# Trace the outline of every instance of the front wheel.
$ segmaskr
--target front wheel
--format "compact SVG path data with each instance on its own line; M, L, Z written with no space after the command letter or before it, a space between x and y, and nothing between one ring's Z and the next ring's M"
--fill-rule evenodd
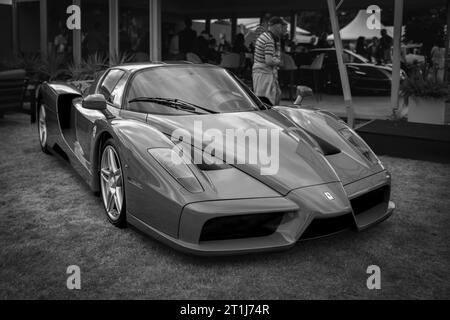
M48 130L47 127L47 119L46 114L45 105L41 103L39 106L38 117L38 121L37 126L38 124L38 130L39 138L41 149L44 153L49 153L47 145Z
M100 165L100 179L101 195L109 223L121 228L126 226L126 210L125 197L124 178L120 158L116 147L113 140L109 138L106 142L103 148Z

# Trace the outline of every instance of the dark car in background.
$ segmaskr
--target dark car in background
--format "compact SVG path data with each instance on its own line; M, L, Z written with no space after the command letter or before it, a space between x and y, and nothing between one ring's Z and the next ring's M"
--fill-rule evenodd
M353 94L390 94L391 87L392 69L390 66L378 65L371 63L368 59L349 50L345 49L343 55L344 62L347 68L350 85ZM321 71L320 69L317 76L319 84L319 90L329 93L341 93L341 84L335 48L318 48L310 50L309 58L312 63L319 55L324 54ZM312 74L307 72L300 72L300 82L308 81L312 79ZM401 74L401 80L406 77L406 73L402 69Z

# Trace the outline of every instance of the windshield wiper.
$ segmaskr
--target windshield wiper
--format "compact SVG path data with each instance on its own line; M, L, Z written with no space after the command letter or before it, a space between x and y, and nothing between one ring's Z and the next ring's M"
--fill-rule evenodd
M218 113L218 112L199 106L189 102L184 101L180 99L167 98L153 97L138 97L132 99L128 101L129 103L138 102L152 102L164 105L180 110L184 110L199 113L195 110L198 109L205 111L209 113Z

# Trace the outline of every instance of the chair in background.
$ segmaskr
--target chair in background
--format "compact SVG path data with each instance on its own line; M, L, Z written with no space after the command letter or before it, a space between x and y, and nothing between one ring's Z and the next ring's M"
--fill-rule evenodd
M24 109L24 96L26 88L27 88L28 80L26 76L26 71L22 69L17 69L13 70L4 71L0 72L0 118L6 113L15 112L20 112L30 114L30 111Z
M222 53L220 66L229 70L236 74L240 66L240 55L237 53Z
M299 70L303 71L307 71L308 70L312 71L314 86L314 90L316 97L320 97L320 93L319 88L321 69L322 71L324 60L325 55L326 54L322 53L318 55L317 55L310 65L303 65L299 67Z
M188 52L187 54L186 52L186 60L193 63L199 63L197 64L203 63L201 59L200 59L198 55L192 52Z
M295 73L298 69L292 56L288 54L282 53L282 55L281 60L282 58L283 63L279 71L279 75L280 85L283 87L287 86L289 94L289 99L293 101L294 90L295 92L296 87L294 83Z

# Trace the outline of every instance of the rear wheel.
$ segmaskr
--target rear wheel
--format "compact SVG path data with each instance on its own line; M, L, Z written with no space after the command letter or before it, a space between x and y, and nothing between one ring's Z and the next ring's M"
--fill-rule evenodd
M37 122L39 138L41 149L44 153L49 153L47 145L48 130L47 127L47 120L45 107L44 103L39 105L38 118L38 124Z
M125 195L124 180L121 162L118 152L113 140L109 138L104 145L100 163L100 181L101 195L108 220L112 224L118 227L126 227L126 212Z

